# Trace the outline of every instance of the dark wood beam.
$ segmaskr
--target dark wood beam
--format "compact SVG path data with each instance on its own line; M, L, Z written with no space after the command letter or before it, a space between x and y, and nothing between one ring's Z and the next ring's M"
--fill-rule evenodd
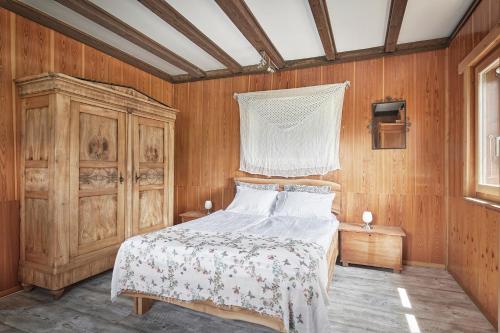
M113 57L167 81L172 82L172 77L168 74L138 59L83 32L70 26L65 23L53 18L46 14L17 0L0 0L0 6L30 20L60 33L81 42Z
M194 77L202 77L206 75L201 69L174 53L168 49L132 27L113 16L98 6L87 0L56 0L56 1L92 21L119 35L124 38L142 48L148 51L169 63L185 71L190 75Z
M245 37L254 47L259 52L264 51L278 68L284 67L285 62L264 31L248 7L243 0L215 0L219 6L231 20Z
M313 15L320 38L324 49L325 55L328 60L334 60L336 55L336 50L329 15L326 0L309 0L309 4Z
M421 41L399 44L396 47L396 54L412 53L416 51L420 52L433 50L445 48L449 46L448 38L444 37L445 38L440 38L429 40Z
M392 56L423 52L441 49L448 47L448 38L436 39L409 43L399 44L394 52L385 52L384 46L377 47L359 50L349 51L337 53L335 60L328 60L325 56L287 61L286 60L285 65L280 71L290 70L334 64L372 59L388 56ZM262 70L253 65L243 67L242 73L236 75L226 70L207 71L207 76L200 79L194 79L186 75L181 75L173 76L173 82L177 83L231 77L245 74L262 74Z
M385 42L385 52L393 52L395 51L403 19L405 11L407 4L407 0L392 0L391 3L390 11L387 28Z
M481 1L482 0L474 0L471 4L468 9L464 14L451 34L449 38L450 43L453 39L454 39L463 26L465 24Z
M194 43L227 67L231 72L236 73L240 72L243 68L236 61L198 29L175 9L164 0L137 0L163 20L184 35Z

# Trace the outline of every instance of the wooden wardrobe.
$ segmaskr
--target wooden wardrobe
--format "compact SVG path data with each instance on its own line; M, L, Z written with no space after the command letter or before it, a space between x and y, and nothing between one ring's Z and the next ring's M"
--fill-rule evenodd
M25 290L37 286L50 289L56 298L64 292L64 287L113 267L117 250L124 239L139 234L156 230L173 224L173 185L174 124L177 111L129 88L91 82L56 73L49 73L16 80L21 103L22 142L21 147L21 229L19 278Z

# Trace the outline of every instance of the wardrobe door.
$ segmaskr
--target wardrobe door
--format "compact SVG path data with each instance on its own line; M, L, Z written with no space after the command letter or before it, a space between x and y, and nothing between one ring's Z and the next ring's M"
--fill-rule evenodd
M170 167L173 171L172 156L173 150L170 146L173 141L173 128L169 123L138 116L133 116L133 123L134 143L133 150L133 214L132 231L134 235L160 229L171 224L171 207L170 188L172 183Z
M70 203L71 220L70 225L70 252L73 257L85 254L119 244L124 240L124 219L125 189L124 180L126 164L126 134L125 113L107 109L102 107L72 101L71 108L71 127L70 190L71 194Z

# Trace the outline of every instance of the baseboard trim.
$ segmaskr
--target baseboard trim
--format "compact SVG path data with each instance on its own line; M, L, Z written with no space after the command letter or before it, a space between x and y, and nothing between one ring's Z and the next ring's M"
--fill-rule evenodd
M426 262L416 261L410 261L407 260L403 261L403 264L409 266L416 266L423 267L436 268L445 270L446 268L445 264L439 264Z
M16 292L22 290L22 287L19 285L17 285L13 287L5 290L0 291L0 298Z

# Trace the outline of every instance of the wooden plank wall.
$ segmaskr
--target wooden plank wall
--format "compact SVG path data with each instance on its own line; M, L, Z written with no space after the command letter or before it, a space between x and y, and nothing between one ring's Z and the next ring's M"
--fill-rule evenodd
M173 86L169 83L111 57L83 44L14 14L4 9L0 9L0 296L17 290L17 270L19 239L19 199L17 166L20 138L19 123L15 120L20 119L13 79L49 71L59 72L88 79L130 86L135 88L169 105L173 103Z
M463 168L464 162L463 147L463 76L458 76L458 64L479 42L499 20L499 0L483 0L452 42L448 50L449 58L449 68L448 72L449 90L448 134L447 143L449 160L447 193L449 209L448 230L448 269L459 283L476 303L493 325L497 326L498 314L498 298L497 293L498 285L499 241L498 234L500 223L500 212L467 202L463 198Z
M340 154L342 170L328 174L322 178L339 182L343 187L342 204L343 208L342 221L360 222L362 210L368 209L374 212L374 223L389 225L402 225L408 234L404 247L404 258L408 261L444 266L445 261L444 178L444 149L446 70L446 49L429 52L281 72L273 74L250 75L174 85L174 105L181 111L177 120L175 177L176 191L176 216L183 211L202 208L204 200L212 198L216 210L226 206L233 200L234 190L232 178L239 175L239 118L238 107L232 96L236 92L241 92L298 87L348 81L352 84L345 96L342 122ZM401 150L372 150L370 133L367 127L371 118L371 103L387 96L406 99L411 127L408 133L408 148Z

